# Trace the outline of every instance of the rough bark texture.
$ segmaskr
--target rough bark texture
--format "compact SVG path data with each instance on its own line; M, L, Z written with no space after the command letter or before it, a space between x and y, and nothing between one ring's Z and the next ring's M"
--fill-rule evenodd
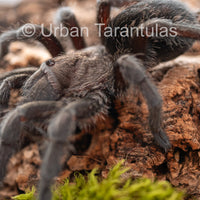
M170 151L166 153L154 143L153 137L150 132L148 126L148 112L146 104L140 93L135 89L130 89L125 99L116 101L110 116L106 118L106 123L99 122L97 129L89 132L81 133L75 137L77 151L66 164L58 180L69 177L76 171L86 171L97 167L102 170L102 177L106 177L109 169L121 159L126 159L125 165L132 169L125 176L136 178L143 176L160 179L164 179L170 181L175 187L183 189L192 197L200 198L200 56L194 56L194 52L199 54L199 45L196 44L190 54L164 64L159 65L150 71L152 78L157 86L163 98L163 126L172 144ZM4 187L0 191L0 199L14 195L37 183L39 176L40 161L38 148L38 144L30 144L11 159L8 168L8 172L4 182ZM37 56L37 49L30 57L26 50L22 52L23 59L16 62L14 55L6 56L6 69L0 71L10 70L16 67L23 67L27 65L37 65L50 56L46 54L41 58L41 54ZM19 94L15 91L12 96L11 102L12 106L17 100ZM26 45L20 49L27 49L30 48ZM18 47L21 45L17 44L12 48ZM19 53L19 51L13 51L14 54Z

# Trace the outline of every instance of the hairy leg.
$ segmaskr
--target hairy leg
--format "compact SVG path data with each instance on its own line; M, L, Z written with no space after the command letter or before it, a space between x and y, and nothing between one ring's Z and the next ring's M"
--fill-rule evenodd
M175 36L179 36L193 39L200 40L200 25L198 24L177 23L173 23L172 21L165 19L151 19L140 25L140 29L143 31L144 35L146 34L146 30L149 31L150 35L152 33L152 29L155 33L155 38L156 36L156 32L157 34L159 33L162 31L163 31L162 27L169 29L173 28L173 32L168 31Z
M124 79L126 81L131 85L135 85L138 86L146 100L148 105L149 113L149 124L151 131L154 136L156 142L166 151L171 147L169 140L165 132L162 130L161 126L162 120L161 116L162 108L162 100L156 88L151 82L145 74L145 71L144 71L142 66L138 59L137 60L134 56L128 55L124 55L117 60L118 65Z
M0 117L4 115L5 111L5 108L7 108L9 100L10 94L10 90L13 89L21 88L23 85L26 79L32 75L38 68L33 67L29 67L29 68L16 69L12 71L4 73L1 75L0 76L0 112ZM7 113L7 110L6 111Z
M73 43L74 47L78 50L82 49L86 47L86 44L84 39L82 35L81 29L75 16L71 9L68 7L60 7L62 8L58 9L55 17L56 25L58 25L62 24L69 30L69 34ZM78 35L73 36L71 33L74 30L78 31Z
M111 4L111 5L115 7L119 7L126 6L126 5L139 2L141 0L118 0L112 1L114 0L108 0Z
M101 23L101 31L100 29L101 33L101 40L104 45L104 33L105 29L107 26L109 22L110 18L111 7L111 3L106 0L100 0L98 1L97 2L97 22L100 26Z
M2 122L0 126L0 164L1 162L0 169L0 181L2 181L6 173L6 166L11 156L18 151L20 144L20 137L21 127L22 123L28 120L30 120L40 116L40 114L46 111L56 109L57 104L53 101L40 101L36 102L33 102L27 103L21 106L19 106L15 109L7 114Z
M31 75L36 71L39 69L35 67L27 67L29 68L25 68L15 69L11 71L3 73L4 74L0 74L0 83L5 79L10 77L13 76L22 74Z
M140 1L138 0L118 0L112 1L114 0L97 0L97 23L101 24L105 24L106 25L102 27L102 33L103 35L103 31L105 27L107 27L108 22L110 18L111 6L116 7L121 7L127 5L131 3L136 3Z
M59 55L64 53L63 47L53 34L49 32L49 30L39 25L31 24L27 24L23 26L16 30L8 31L0 35L0 58L4 57L8 52L8 48L10 43L16 41L22 41L30 39L33 39L37 40L43 44L49 51L53 57L55 57Z
M48 128L49 140L49 144L43 160L41 171L41 178L39 188L40 191L39 196L39 200L47 200L51 199L51 194L50 187L52 183L54 177L57 176L61 168L62 164L61 165L62 156L67 153L67 160L71 155L71 150L74 148L70 142L70 138L75 132L77 126L81 127L87 125L89 120L91 122L95 120L95 116L102 112L106 112L106 105L103 103L108 100L103 93L99 95L94 94L89 98L84 98L86 99L76 101L70 104L63 109L52 119L50 124Z
M34 84L44 75L40 69L36 70L38 71L34 71L36 72L32 74L28 80L24 83L23 90L23 94L25 97L27 93L28 95L30 88L31 90L31 86L32 88Z
M97 0L97 23L100 28L101 36L100 34L101 38L102 44L104 44L104 40L105 40L104 36L105 28L107 27L110 20L111 7L119 7L127 5L131 3L136 3L140 1L138 0L114 0L116 1L110 0Z
M9 99L10 97L10 93L11 89L16 89L21 88L24 82L29 76L30 75L24 74L17 74L19 75L14 75L3 80L3 81L0 86L0 105L7 106L8 106Z

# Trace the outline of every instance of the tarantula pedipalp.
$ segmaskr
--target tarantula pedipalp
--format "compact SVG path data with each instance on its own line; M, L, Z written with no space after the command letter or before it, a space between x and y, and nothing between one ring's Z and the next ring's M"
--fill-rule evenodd
M162 121L161 117L162 107L162 100L155 87L146 74L145 69L153 66L159 62L168 60L178 56L187 50L193 43L194 39L200 39L200 29L196 21L194 14L190 11L182 4L176 1L142 0L130 5L113 19L109 19L109 15L112 4L112 1L98 1L98 7L97 22L106 24L101 29L103 45L86 48L82 45L82 50L65 54L62 47L55 37L43 37L41 34L41 26L35 26L37 31L33 37L41 41L50 51L55 58L49 60L42 64L38 70L33 69L34 74L24 69L20 72L16 70L0 77L1 85L0 97L4 100L0 102L5 105L8 101L10 89L23 86L23 99L17 107L17 108L7 114L1 124L0 134L1 138L0 149L0 180L2 180L6 172L6 165L11 155L17 151L19 145L20 133L24 123L26 124L42 115L47 111L52 111L57 114L50 117L47 132L49 139L49 143L43 161L41 172L41 178L39 186L40 191L39 196L39 200L48 200L51 198L50 187L53 177L57 175L61 166L61 160L65 147L68 159L71 154L72 145L70 142L69 137L75 133L77 127L82 128L95 123L96 116L100 116L107 113L113 101L122 94L126 93L127 89L135 85L140 89L147 102L149 110L149 125L156 142L167 151L171 146L167 136L161 127ZM141 29L142 25L148 29L158 26L158 32L161 32L162 26L169 28L174 26L177 30L177 37L148 37L147 33L144 36L122 37L120 33L120 27L137 27ZM67 26L74 26L79 27L77 21L69 9L62 8L58 11L58 15L61 22ZM16 31L8 33L0 37L3 55L7 52L8 39L12 40L21 39L22 27ZM117 35L105 37L104 33L107 26L113 30L118 27ZM84 44L83 38L72 38L76 47L80 49L76 44ZM120 5L130 3L130 0L119 1ZM49 114L44 117L49 118Z

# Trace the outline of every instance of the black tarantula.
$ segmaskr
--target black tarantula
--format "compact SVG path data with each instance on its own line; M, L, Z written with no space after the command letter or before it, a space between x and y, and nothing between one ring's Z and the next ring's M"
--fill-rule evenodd
M0 180L2 181L6 171L6 166L12 154L16 153L19 147L21 131L23 125L42 116L49 119L49 115L44 113L48 111L55 113L50 119L48 124L47 133L49 138L41 169L41 179L39 185L39 200L47 200L51 199L50 187L53 179L59 172L61 168L61 158L66 153L68 159L71 155L73 147L69 137L76 133L77 128L83 129L88 126L95 123L96 117L107 113L114 100L125 93L129 87L136 86L140 89L147 102L149 111L149 126L157 144L161 146L166 152L171 146L167 136L161 127L162 99L154 85L149 79L145 71L146 69L154 66L158 63L172 59L183 53L190 48L195 39L200 39L200 29L196 20L196 16L181 3L177 1L167 0L141 0L135 1L125 0L111 1L101 0L97 2L98 7L97 12L97 22L102 24L100 31L102 34L101 40L103 45L85 48L85 43L83 37L71 37L74 45L78 51L71 53L64 54L64 50L56 38L52 34L48 37L41 34L41 27L38 25L32 25L36 32L30 38L36 39L43 43L54 57L40 65L39 69L31 68L17 69L0 76L1 87L0 85L1 106L7 106L11 88L19 88L23 86L23 99L15 109L7 114L1 124L0 131ZM23 26L17 30L4 33L0 37L0 56L3 57L8 51L8 46L10 42L17 40L23 40L28 38L23 35ZM70 9L64 7L58 10L57 19L67 27L76 27L80 28L74 15ZM127 28L136 27L145 35L138 36L134 35L130 36L122 37L121 33L121 29L118 29L115 36L105 36L105 31L108 26L114 31L116 27L129 27ZM175 28L177 33L176 37L172 37L148 36L150 30L155 30L156 26L160 34L162 30L162 27ZM112 6L123 6L127 5L122 12L112 19L110 19L110 11ZM146 32L141 28L145 27ZM48 33L48 29L44 30Z

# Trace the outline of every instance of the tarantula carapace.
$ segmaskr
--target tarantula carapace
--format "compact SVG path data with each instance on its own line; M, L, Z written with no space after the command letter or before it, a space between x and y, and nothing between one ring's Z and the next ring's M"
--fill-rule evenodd
M69 137L76 132L76 127L83 129L88 126L95 123L95 119L103 114L107 114L114 100L125 93L127 89L133 86L137 86L141 91L147 102L149 111L149 126L157 144L167 151L171 146L167 136L161 127L162 123L161 115L162 109L162 99L154 85L149 79L145 71L146 69L155 65L160 62L172 59L183 53L190 48L195 39L200 39L200 30L194 14L190 11L181 3L177 1L167 0L152 0L130 1L131 0L111 1L102 0L98 1L97 18L98 23L105 24L101 27L102 39L102 45L85 48L85 43L83 37L71 38L77 50L78 51L65 54L62 46L53 35L46 37L42 36L41 31L41 27L34 25L36 32L31 38L41 41L48 49L54 57L42 64L38 70L34 68L17 69L2 75L0 79L1 84L0 88L1 104L5 106L8 102L9 98L10 89L23 86L23 99L16 108L7 114L1 124L0 134L1 138L0 149L0 181L5 176L7 163L12 154L16 152L19 146L20 140L20 134L24 124L27 124L35 119L40 118L41 115L49 119L48 123L47 134L49 138L47 148L43 160L41 171L41 178L39 186L39 200L49 200L51 197L50 187L54 176L58 174L61 168L61 159L64 153L67 154L68 159L71 155L73 147L70 141ZM1 50L0 55L3 56L8 52L7 48L10 41L28 39L22 35L23 26L19 30L4 33L0 37ZM57 19L67 27L79 27L78 23L74 15L69 8L62 8L58 10ZM177 33L176 37L170 37L148 36L149 30L157 27L160 33L162 27L175 28ZM136 35L121 37L121 27L136 27L142 31L142 26L146 28L147 32L144 36L136 36ZM123 11L112 19L109 18L111 7L117 5L126 5ZM117 31L115 36L107 36L104 34L106 27L110 27L113 31L116 27L120 27ZM55 114L50 117L48 113L44 116L46 111L51 111Z

